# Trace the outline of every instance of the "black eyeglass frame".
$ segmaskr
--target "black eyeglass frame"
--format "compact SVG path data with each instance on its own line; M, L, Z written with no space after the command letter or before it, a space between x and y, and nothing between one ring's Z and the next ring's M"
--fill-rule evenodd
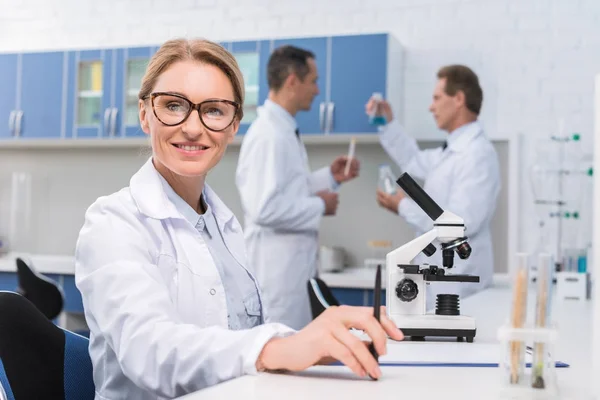
M153 112L156 118L165 126L176 126L185 122L194 110L198 111L199 118L203 126L212 131L217 132L222 132L232 125L239 113L240 108L240 104L233 101L222 99L208 99L196 104L191 102L189 99L177 93L167 92L154 92L149 95L144 97L144 100L150 98ZM179 98L187 102L190 106L187 114L181 121L175 124L168 124L162 121L157 115L154 103L155 98L162 95L165 95ZM201 106L206 103L214 103L219 102L229 104L235 106L235 112L232 119L227 126L218 130L210 128L203 120L200 110Z

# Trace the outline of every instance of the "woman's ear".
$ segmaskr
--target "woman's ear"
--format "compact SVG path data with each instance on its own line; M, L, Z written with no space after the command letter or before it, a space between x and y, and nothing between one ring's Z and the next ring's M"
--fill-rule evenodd
M139 117L140 123L142 130L145 134L150 134L149 121L149 115L146 109L146 105L144 101L145 100L139 100Z

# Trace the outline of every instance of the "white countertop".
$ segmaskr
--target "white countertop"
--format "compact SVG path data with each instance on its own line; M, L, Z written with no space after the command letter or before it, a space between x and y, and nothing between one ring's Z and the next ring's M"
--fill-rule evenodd
M341 366L320 366L298 373L262 373L255 376L246 376L226 382L184 397L187 400L219 399L270 400L325 399L364 400L406 399L435 400L483 400L500 399L501 379L501 370L497 368L472 367L382 367L383 378L376 382L356 377L348 368ZM556 369L561 400L585 400L594 398L589 396L591 373L592 302L562 302L556 301L554 308L554 316L559 325L559 337L555 358L570 364L569 368ZM504 323L511 304L511 293L506 283L501 283L461 302L461 313L476 317L477 331L475 343L497 343L497 330ZM471 344L465 342L460 344L468 352ZM402 346L402 342L390 342L389 346ZM530 308L534 296L530 295ZM472 351L476 351L477 346L471 346Z
M28 253L10 253L0 256L0 272L16 272L16 258L19 257L28 258L37 272L47 274L53 274L74 275L75 271L75 261L73 256L53 255L27 254Z
M333 288L347 288L370 289L374 288L376 268L356 267L348 267L339 272L320 273L319 276L327 285ZM506 274L494 274L494 282L498 283L502 283L506 282L508 275ZM382 287L386 288L387 274L382 273Z

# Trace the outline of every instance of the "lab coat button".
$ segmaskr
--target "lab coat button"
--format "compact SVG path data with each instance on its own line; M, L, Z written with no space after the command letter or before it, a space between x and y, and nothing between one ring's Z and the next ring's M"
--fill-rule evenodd
M210 294L214 296L216 294L216 290L213 288L210 290Z

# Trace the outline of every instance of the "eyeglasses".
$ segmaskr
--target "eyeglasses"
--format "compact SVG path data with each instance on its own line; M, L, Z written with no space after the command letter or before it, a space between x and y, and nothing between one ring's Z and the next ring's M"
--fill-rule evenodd
M228 128L234 121L240 107L238 103L229 100L219 99L210 99L197 104L192 103L190 100L179 94L166 92L155 92L146 97L150 97L154 114L159 121L167 126L175 126L185 122L193 110L197 110L202 124L208 129L212 131L222 131Z

